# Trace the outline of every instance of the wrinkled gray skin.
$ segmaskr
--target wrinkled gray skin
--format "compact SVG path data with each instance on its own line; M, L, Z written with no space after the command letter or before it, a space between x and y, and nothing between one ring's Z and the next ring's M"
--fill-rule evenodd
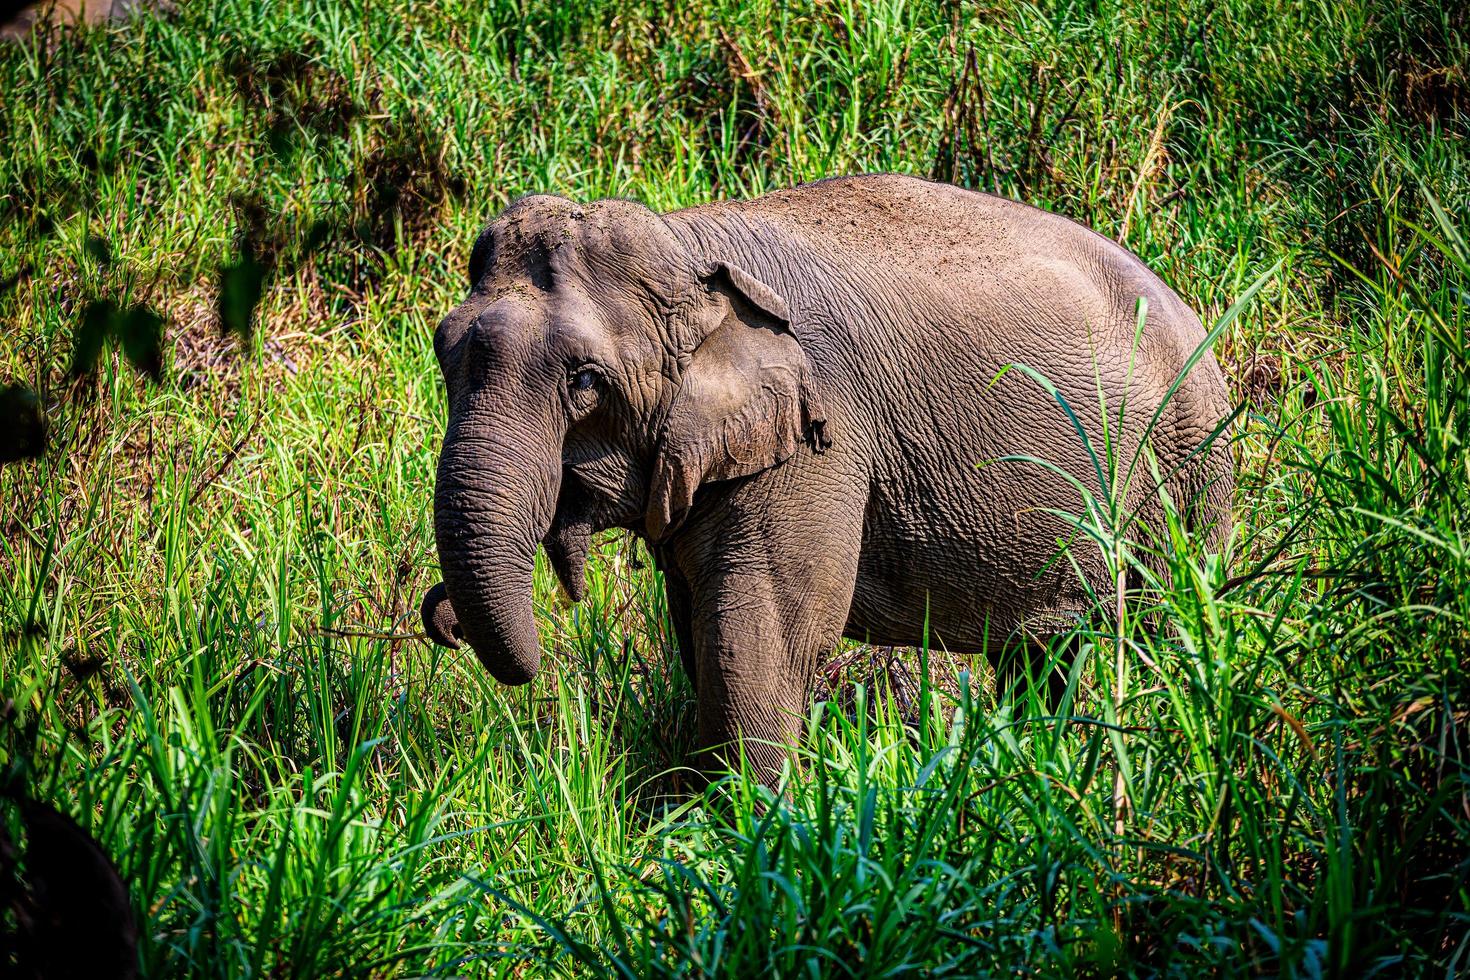
M886 645L918 645L927 620L931 644L989 654L1056 631L1092 602L1072 563L1051 560L1074 531L1051 511L1082 513L1078 490L1046 467L1028 462L976 463L1019 454L1043 459L1100 493L1098 469L1065 413L1038 382L1004 366L1022 362L1055 383L1103 455L1102 393L1113 419L1126 398L1126 426L1109 434L1121 459L1131 459L1145 427L1204 334L1197 317L1132 254L1078 224L1015 202L903 176L873 175L827 180L747 201L714 204L662 215L623 199L581 205L549 195L519 199L483 232L472 253L469 297L440 324L434 344L449 392L449 420L435 490L436 533L444 581L424 598L425 630L439 643L467 642L491 673L507 685L529 682L541 665L530 587L535 549L542 544L569 595L580 598L590 534L617 526L644 537L664 575L682 660L698 691L700 739L707 748L738 744L759 767L776 767L801 715L817 661L844 635ZM1207 353L1165 408L1150 440L1171 497L1197 527L1224 526L1233 477L1224 442L1196 453L1229 409L1218 362ZM1163 526L1157 491L1145 465L1127 493L1145 532ZM1083 538L1070 556L1100 596L1111 591L1097 547ZM1138 297L1147 299L1147 324L1135 342Z

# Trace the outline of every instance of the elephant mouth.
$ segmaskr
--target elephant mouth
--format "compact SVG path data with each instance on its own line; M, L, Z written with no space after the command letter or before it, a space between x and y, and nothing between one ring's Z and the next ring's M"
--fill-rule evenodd
M553 571L572 602L580 602L585 596L586 562L600 514L599 502L576 475L569 470L564 472L557 508L551 525L541 542Z
M564 464L553 483L557 496L544 525L528 506L504 506L486 515L488 493L458 493L445 471L459 464L459 457L447 453L441 457L441 479L436 488L436 523L443 580L425 592L419 609L424 636L433 643L456 651L468 647L499 682L510 685L526 684L536 675L541 658L533 605L535 549L539 544L568 598L578 603L586 596L586 567L593 534L619 511ZM462 513L466 500L475 506L476 521L468 521Z
M596 500L577 480L569 478L564 481L561 499L551 526L542 541L552 568L570 599L578 603L585 597L585 566L595 524ZM423 631L429 640L440 646L456 650L463 648L468 642L444 582L439 582L426 592L419 608Z

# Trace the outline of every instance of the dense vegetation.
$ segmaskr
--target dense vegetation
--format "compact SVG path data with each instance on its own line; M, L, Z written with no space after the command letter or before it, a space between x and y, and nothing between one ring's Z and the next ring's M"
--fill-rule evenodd
M45 418L45 453L0 469L0 761L6 895L25 868L19 797L49 800L97 837L128 883L150 975L579 974L843 975L1269 972L1292 975L1449 974L1470 968L1470 243L1470 15L1449 0L1090 0L1067 3L823 3L504 0L354 4L229 0L6 46L0 53L0 369L7 411ZM1051 711L1024 687L996 698L981 661L845 645L822 671L800 771L778 799L738 775L702 791L687 776L693 714L655 577L629 539L600 544L586 602L572 608L542 568L535 598L551 666L529 689L500 689L472 659L418 639L415 601L437 578L429 515L444 397L430 347L434 323L460 296L474 230L510 198L527 191L633 196L661 209L750 194L825 175L875 169L918 173L995 191L1071 215L1128 244L1202 313L1237 392L1238 528L1219 558L1180 532L1171 577L1083 624L1070 697ZM1083 513L1082 547L1136 561L1105 499Z

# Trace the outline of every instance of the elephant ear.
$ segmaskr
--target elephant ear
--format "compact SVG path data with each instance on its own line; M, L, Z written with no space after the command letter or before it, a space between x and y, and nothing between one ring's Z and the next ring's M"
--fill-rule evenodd
M805 441L818 453L830 446L824 413L806 353L793 332L786 303L770 288L731 263L717 263L703 276L714 305L710 318L717 322L688 359L676 396L661 428L650 490L646 521L650 540L658 540L683 521L701 484L752 475L789 459Z

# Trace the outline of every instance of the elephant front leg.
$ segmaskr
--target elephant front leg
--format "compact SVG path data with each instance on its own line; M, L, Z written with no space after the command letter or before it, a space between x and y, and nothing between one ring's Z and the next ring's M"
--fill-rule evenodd
M692 530L678 552L689 587L700 740L707 768L739 770L742 760L767 785L774 786L806 715L810 686L818 661L838 643L851 605L861 538L862 501L802 492L789 498L801 502L804 514L783 520L780 508L744 507L738 497Z
M700 742L707 768L740 769L742 758L763 783L775 785L788 747L796 742L818 647L835 642L836 636L798 640L784 622L771 576L755 574L729 577L707 596L704 628L695 633Z

